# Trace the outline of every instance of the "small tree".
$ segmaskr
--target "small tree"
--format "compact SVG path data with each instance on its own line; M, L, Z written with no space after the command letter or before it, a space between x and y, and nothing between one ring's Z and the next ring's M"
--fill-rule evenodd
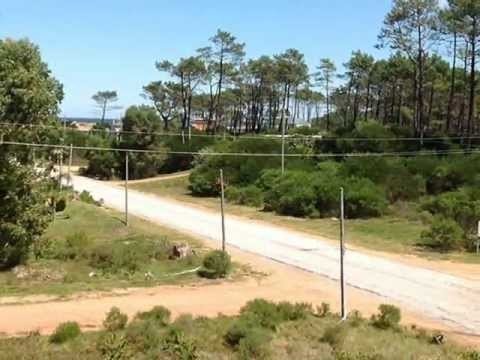
M199 274L204 277L208 278L213 279L223 278L227 276L231 269L231 259L229 255L223 251L218 250L210 252L206 255L203 261L203 267Z
M453 220L438 216L434 220L429 230L423 232L421 236L423 243L428 246L444 251L449 251L461 249L465 234L461 227Z
M0 199L4 200L0 201L0 270L11 268L19 264L26 259L30 248L35 239L41 235L47 226L51 218L48 205L38 177L33 170L28 166L22 166L13 158L0 154Z

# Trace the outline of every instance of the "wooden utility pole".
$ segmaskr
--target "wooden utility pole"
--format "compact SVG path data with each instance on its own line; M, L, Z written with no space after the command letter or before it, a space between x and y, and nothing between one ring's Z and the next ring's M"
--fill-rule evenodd
M341 314L342 320L346 320L347 316L346 310L345 291L344 263L345 247L344 241L345 233L345 224L344 216L345 218L344 209L344 190L342 187L340 190L340 251L340 273L341 295Z
M58 178L59 186L59 190L62 191L63 187L62 181L63 173L63 146L60 151L59 164L59 173Z
M72 183L72 176L71 172L73 157L73 146L74 145L70 144L69 158L68 169L68 184L71 185Z
M220 172L220 176L221 196L221 213L222 233L222 251L225 252L226 250L226 245L225 228L225 224L224 205L224 186L223 169L221 169Z
M282 156L281 160L282 164L282 175L284 175L285 171L285 143L286 123L288 120L288 115L287 117L283 116L282 123Z
M479 255L480 253L480 220L478 223L478 224L477 242L476 243L476 254Z
M128 152L129 151L125 152L125 224L127 227L129 223L128 208L128 190L129 170L129 156Z

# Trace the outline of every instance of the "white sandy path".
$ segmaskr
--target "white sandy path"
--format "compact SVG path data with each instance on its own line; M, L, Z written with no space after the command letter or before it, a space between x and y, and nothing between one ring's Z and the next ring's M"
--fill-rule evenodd
M351 250L346 254L347 285L374 293L413 311L420 312L459 331L480 335L480 282L405 264ZM240 249L309 271L335 280L339 280L339 252L338 248L309 235L266 224L248 221L239 217L227 216L226 223L226 233L227 243ZM129 209L132 214L181 231L185 231L219 243L221 238L219 216L212 212L186 205L179 202L129 190ZM88 190L96 200L103 199L106 206L122 211L124 210L124 190L114 185L76 176L72 180L77 191Z

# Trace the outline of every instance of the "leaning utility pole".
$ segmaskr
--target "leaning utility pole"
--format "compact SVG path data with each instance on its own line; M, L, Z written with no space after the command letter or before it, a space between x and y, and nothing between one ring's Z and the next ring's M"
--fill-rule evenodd
M221 213L222 233L222 251L225 252L226 250L226 245L225 228L225 224L224 205L224 186L223 169L220 169L220 176L221 196Z
M125 224L127 227L129 223L128 210L128 190L129 170L129 156L128 152L129 151L125 152Z
M345 288L344 265L345 246L344 241L345 232L344 207L344 190L342 187L340 190L340 273L341 295L341 314L342 320L346 320L347 317L345 299Z

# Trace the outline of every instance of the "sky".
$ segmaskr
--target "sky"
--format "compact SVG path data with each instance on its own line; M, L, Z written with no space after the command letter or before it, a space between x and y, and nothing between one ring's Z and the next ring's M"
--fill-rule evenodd
M81 0L2 0L0 11L0 38L28 38L40 47L43 59L47 62L54 76L64 84L65 98L61 107L63 116L76 117L93 117L99 115L90 97L99 90L116 90L119 95L118 104L124 108L110 115L117 117L129 106L146 102L141 96L142 87L152 81L165 79L165 75L155 70L155 62L164 59L175 61L182 57L193 55L197 49L208 45L208 40L219 28L230 32L246 45L247 59L280 53L289 48L296 48L305 54L308 65L313 69L321 58L330 57L339 67L347 61L354 50L362 50L379 57L384 56L385 52L374 48L385 15L391 7L391 0L215 0Z

